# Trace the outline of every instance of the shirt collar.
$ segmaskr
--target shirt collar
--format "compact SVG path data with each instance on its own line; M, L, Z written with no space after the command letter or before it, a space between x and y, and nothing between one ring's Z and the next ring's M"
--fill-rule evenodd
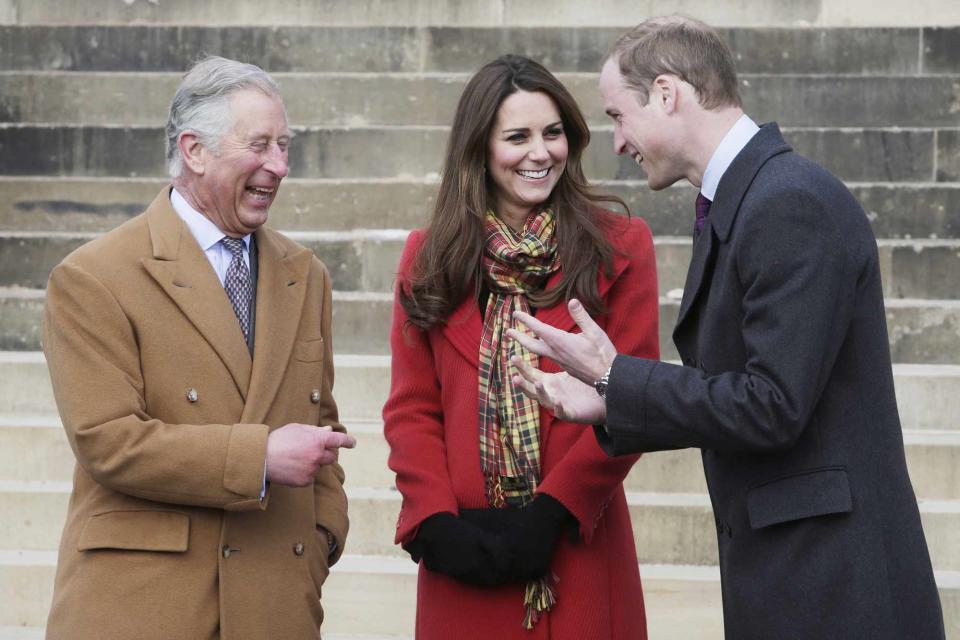
M211 220L192 207L187 201L174 187L170 196L171 204L178 215L186 224L203 251L207 251L222 240L226 236ZM246 234L243 239L247 250L249 250L251 234Z
M708 199L713 201L721 178L735 158L759 130L757 124L744 113L734 124L723 138L713 154L705 169L700 192Z

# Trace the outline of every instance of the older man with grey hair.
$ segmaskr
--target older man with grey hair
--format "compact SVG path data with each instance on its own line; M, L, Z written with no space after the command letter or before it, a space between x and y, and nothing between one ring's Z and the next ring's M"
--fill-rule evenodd
M61 639L317 639L323 615L319 595L330 566L342 551L348 525L338 449L356 444L341 426L332 393L331 284L326 268L310 251L263 226L288 168L289 127L277 84L259 67L212 56L199 62L186 74L172 102L167 127L167 160L172 180L142 214L70 254L50 275L44 321L44 348L62 421L77 460L73 491L63 534L47 637Z

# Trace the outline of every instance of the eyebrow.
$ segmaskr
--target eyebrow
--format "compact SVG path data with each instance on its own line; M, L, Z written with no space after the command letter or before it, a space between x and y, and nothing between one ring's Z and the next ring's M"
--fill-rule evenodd
M530 130L528 127L519 127L521 128L505 129L500 132L502 133L526 132ZM558 120L545 126L544 129L548 129L554 127L558 125L562 125L562 120Z

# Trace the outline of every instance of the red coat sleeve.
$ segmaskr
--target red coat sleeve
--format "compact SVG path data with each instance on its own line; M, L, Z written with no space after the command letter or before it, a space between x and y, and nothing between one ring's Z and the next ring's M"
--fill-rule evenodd
M607 333L620 353L652 359L659 359L659 336L658 329L659 307L654 250L651 232L642 219L632 217L627 232L613 234L610 239L614 246L622 255L619 259L628 261L626 267L611 285L606 296L607 313L597 320ZM586 428L571 448L541 482L538 491L551 495L563 504L579 521L581 537L589 543L609 500L627 475L639 456L619 456L612 459L602 451L591 429ZM543 421L554 418L551 414L542 409ZM614 222L615 230L623 231L624 222Z
M443 430L443 413L441 405L440 386L427 333L412 325L406 327L408 316L399 302L398 292L405 283L415 256L423 240L423 231L414 231L409 236L401 258L395 294L390 338L392 358L390 392L383 410L384 431L390 450L388 465L396 474L397 487L403 497L394 543L405 543L414 537L420 523L429 516L441 512L458 513L458 506L447 469L447 456Z

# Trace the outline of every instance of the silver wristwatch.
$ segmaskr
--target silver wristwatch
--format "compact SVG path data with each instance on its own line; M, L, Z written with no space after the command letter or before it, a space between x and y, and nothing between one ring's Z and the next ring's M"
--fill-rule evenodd
M594 382L594 386L597 392L601 398L605 399L610 375L612 369L612 365L599 379Z

